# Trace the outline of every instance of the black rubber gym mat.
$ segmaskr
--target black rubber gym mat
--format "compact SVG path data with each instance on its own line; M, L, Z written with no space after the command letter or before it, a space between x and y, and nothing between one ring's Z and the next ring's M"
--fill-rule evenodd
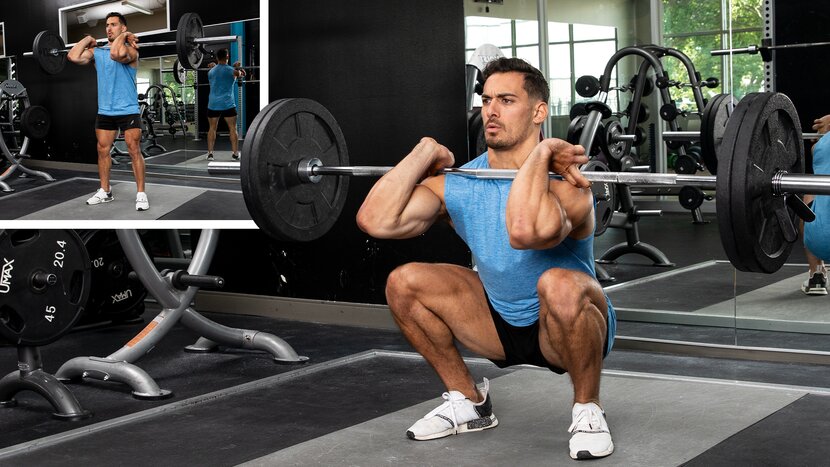
M52 182L37 189L32 189L6 196L0 197L0 219L16 219L87 194L92 195L100 186L99 181L92 179L76 179L59 182Z
M822 434L830 431L830 419L827 415L830 411L830 396L809 394L753 425L728 438L685 464L690 467L699 466L703 467L746 465L759 466L784 465L799 466L818 465L830 459L830 444Z
M638 284L605 291L615 306L629 309L656 310L691 312L726 301L731 300L735 297L775 283L803 272L798 268L786 267L773 274L739 274L737 281L737 286L733 289L734 275L734 267L728 263L717 263L705 267L685 271L679 274L652 280Z
M12 465L65 465L69 458L73 464L108 465L151 465L163 459L166 465L232 465L257 458L273 452L441 396L442 384L427 363L418 358L378 355L288 378L282 378L266 386L213 399L154 416L4 459ZM480 383L482 377L494 378L509 373L488 363L469 364L474 376ZM406 426L400 426L400 437L405 438Z
M179 324L152 351L137 362L162 388L173 390L174 398L160 401L142 401L132 398L128 386L113 383L93 382L69 386L83 407L95 414L91 419L75 422L58 421L51 418L51 407L45 399L29 391L18 393L19 407L0 409L0 448L6 447L199 395L297 369L297 365L276 363L264 353L241 350L229 350L206 354L186 353L182 348L195 342L197 336ZM292 345L297 353L311 358L307 366L374 348L380 349L412 351L399 332L373 329L313 324L250 316L209 313L205 315L219 323L239 328L265 331L276 335ZM45 371L54 373L65 361L77 356L106 356L120 348L141 330L145 324L136 324L89 329L71 333L41 349ZM16 348L0 345L0 377L17 368ZM155 316L156 311L144 315L146 322Z
M213 191L207 191L194 198L159 218L161 220L184 220L207 219L238 220L251 220L241 192Z

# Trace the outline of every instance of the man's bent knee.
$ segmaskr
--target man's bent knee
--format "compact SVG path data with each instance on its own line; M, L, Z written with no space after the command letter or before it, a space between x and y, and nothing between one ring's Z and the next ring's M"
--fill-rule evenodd
M572 270L557 268L553 268L543 273L537 284L537 288L540 299L548 306L542 307L541 313L548 313L540 318L553 319L564 322L573 322L584 310L596 307L592 302L589 289L591 285L588 278L583 274Z

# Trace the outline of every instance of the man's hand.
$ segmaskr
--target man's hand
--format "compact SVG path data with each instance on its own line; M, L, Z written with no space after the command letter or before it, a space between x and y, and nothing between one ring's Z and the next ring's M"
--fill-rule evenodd
M207 68L210 69L216 66L216 62L210 62L209 64L208 62Z
M424 137L415 148L414 151L423 153L432 158L432 162L428 171L428 176L434 175L443 168L450 167L455 163L454 156L450 150L439 143L432 138L428 137Z
M125 35L125 41L129 46L134 48L137 49L138 47L139 38L134 34L126 30L123 34Z
M85 49L93 49L97 47L98 45L96 39L90 35L85 35L82 41L86 41L83 45L84 50Z
M584 148L579 145L573 145L563 140L554 138L550 138L542 141L535 147L534 152L539 151L550 158L550 171L560 175L567 181L575 186L582 188L586 188L590 187L590 183L580 171L580 166L587 163L589 159L585 154Z
M815 119L812 127L817 133L822 134L827 133L830 129L830 115L826 115L818 119Z

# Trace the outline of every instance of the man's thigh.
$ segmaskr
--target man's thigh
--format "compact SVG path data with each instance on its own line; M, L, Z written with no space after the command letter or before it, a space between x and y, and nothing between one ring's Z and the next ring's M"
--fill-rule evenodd
M465 267L447 264L412 263L402 267L398 272L407 276L406 281L417 294L419 302L444 322L458 341L472 351L486 358L500 360L504 359L504 351L495 327L483 286L477 273Z

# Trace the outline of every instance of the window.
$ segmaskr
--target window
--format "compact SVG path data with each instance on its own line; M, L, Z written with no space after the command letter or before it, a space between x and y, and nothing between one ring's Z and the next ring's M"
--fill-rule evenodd
M743 47L761 42L763 20L761 10L761 0L732 0L731 11L725 9L721 0L663 0L663 41L665 46L675 48L689 56L702 78L715 77L722 83L720 89L703 89L704 96L708 98L719 92L730 92L739 99L750 92L763 91L763 61L756 55L732 55L731 65L729 57L711 57L711 50L728 48L731 23L732 47ZM685 88L680 90L672 89L672 95L681 110L697 111L691 89ZM689 82L688 74L684 66L677 60L664 60L664 67L673 81ZM732 78L731 89L723 87Z
M600 77L608 60L617 50L617 32L615 27L548 22L549 69L547 75L551 89L550 110L551 116L568 115L572 106L576 101L574 87L576 79L581 75L588 74ZM489 43L499 47L506 56L522 58L535 67L539 67L539 53L538 22L530 20L515 20L499 18L468 16L466 20L466 56L468 60L478 45ZM610 93L608 103L614 109L618 101L616 93ZM617 79L614 75L611 82L612 86L616 85Z

